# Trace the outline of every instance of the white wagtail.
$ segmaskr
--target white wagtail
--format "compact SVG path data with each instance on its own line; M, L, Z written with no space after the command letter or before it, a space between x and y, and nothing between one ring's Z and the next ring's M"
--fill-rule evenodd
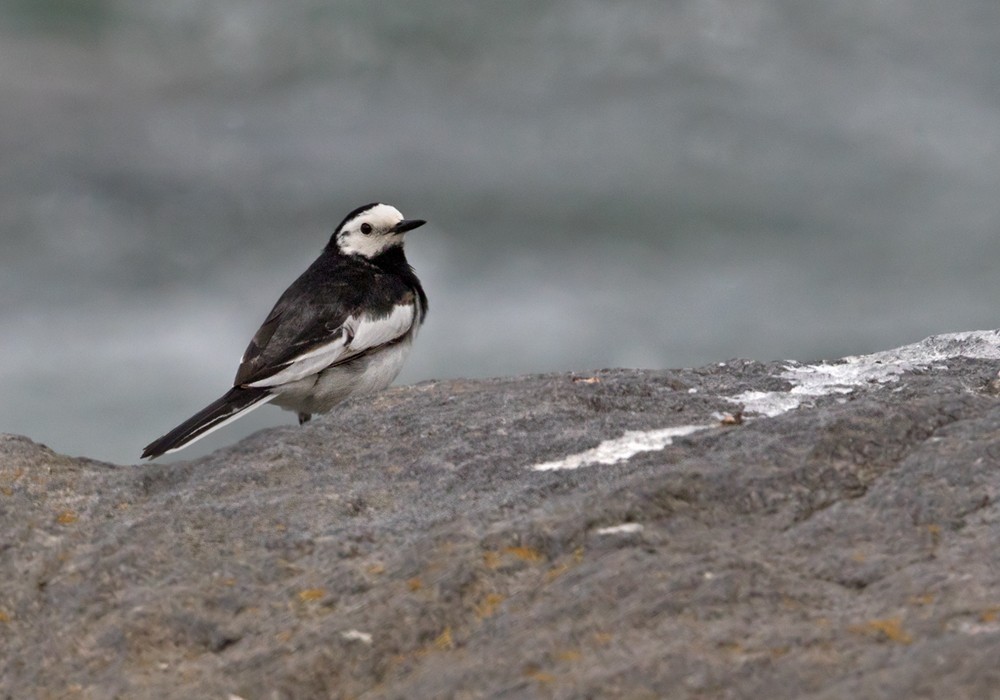
M422 220L406 220L395 207L374 202L352 211L337 228L319 258L284 292L250 342L242 358L232 388L225 395L143 449L142 458L152 458L181 449L267 402L298 412L299 424L307 422L313 413L324 413L348 397L377 392L387 387L398 374L427 311L427 298L403 251L404 234L426 223Z

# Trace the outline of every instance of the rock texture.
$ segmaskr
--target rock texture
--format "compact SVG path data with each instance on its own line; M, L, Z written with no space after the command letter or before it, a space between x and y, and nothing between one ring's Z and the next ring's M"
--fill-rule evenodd
M936 337L899 350L819 365L734 361L687 371L618 370L491 380L433 382L392 390L300 428L271 429L196 462L123 467L59 455L20 436L0 437L0 697L131 698L660 698L973 698L993 696L1000 687L1000 404L997 379L1000 334L983 332Z

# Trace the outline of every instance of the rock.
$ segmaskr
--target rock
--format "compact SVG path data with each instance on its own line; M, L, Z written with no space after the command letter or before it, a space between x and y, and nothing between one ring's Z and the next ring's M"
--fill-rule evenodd
M190 462L125 467L59 455L20 436L0 437L0 645L2 697L161 698L459 697L798 698L988 697L997 691L1000 648L1000 403L997 378L1000 333L980 332L936 337L898 350L815 365L737 360L697 369L669 371L612 370L476 381L441 381L394 389L306 425L263 431L224 451Z

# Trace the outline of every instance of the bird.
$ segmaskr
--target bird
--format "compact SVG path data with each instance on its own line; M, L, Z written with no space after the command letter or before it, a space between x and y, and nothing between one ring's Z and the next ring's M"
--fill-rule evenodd
M376 201L351 211L334 231L318 258L285 290L258 329L243 354L231 389L211 404L145 447L141 457L151 459L180 450L268 402L297 413L300 425L309 421L313 413L325 413L347 398L375 393L389 386L400 371L429 307L426 294L403 251L405 234L427 223L422 219L405 219L397 208Z

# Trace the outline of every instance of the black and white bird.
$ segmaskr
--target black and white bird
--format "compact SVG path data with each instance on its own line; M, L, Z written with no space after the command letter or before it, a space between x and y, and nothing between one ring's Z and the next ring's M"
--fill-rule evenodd
M300 424L308 421L313 413L323 413L349 397L377 392L387 387L398 374L427 311L427 297L404 255L404 234L426 223L419 219L406 220L395 207L374 202L350 212L338 226L319 258L283 293L250 342L242 358L232 388L225 395L143 449L142 457L151 459L181 449L267 402L297 412Z

